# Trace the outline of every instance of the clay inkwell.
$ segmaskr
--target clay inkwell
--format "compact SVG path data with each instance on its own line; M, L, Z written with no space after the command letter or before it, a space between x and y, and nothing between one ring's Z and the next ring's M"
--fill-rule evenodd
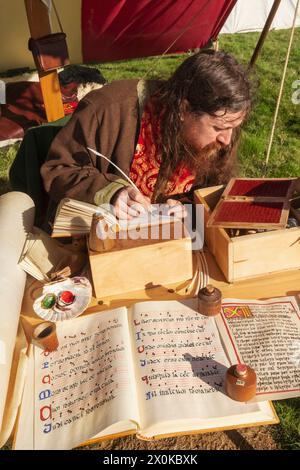
M32 335L34 342L47 351L51 352L57 350L59 344L56 332L56 326L54 322L45 321L47 322L40 323L34 330Z
M221 312L221 308L222 296L221 291L209 283L207 286L199 290L198 295L198 312L205 316L213 316L217 315Z
M225 389L228 396L234 400L242 402L246 402L252 399L256 394L256 374L254 370L250 367L244 364L237 364L232 366L227 370L225 378Z
M115 247L115 237L112 237L113 233L110 228L108 223L105 220L104 216L96 212L93 216L92 221L89 238L89 247L92 251L99 252L109 251Z

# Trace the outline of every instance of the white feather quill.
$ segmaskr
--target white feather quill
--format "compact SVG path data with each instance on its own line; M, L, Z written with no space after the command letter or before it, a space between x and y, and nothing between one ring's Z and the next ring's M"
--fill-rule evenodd
M87 147L88 150L92 152L99 157L103 158L109 162L109 164L113 165L127 180L139 193L141 193L139 189L137 187L127 175L114 163L105 156L97 151Z

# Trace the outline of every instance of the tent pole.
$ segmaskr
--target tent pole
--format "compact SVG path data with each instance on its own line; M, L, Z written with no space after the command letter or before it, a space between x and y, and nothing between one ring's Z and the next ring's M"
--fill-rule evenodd
M296 25L297 14L299 9L300 4L300 0L297 0L291 32L290 39L287 51L281 82L278 98L274 115L272 128L268 146L266 158L265 163L265 174L267 169L274 136L275 129L280 105L282 96L285 79L291 50L293 41L294 33Z
M273 5L271 9L267 19L264 27L262 31L257 44L254 51L249 64L248 68L251 69L254 65L260 52L265 40L267 36L271 25L279 6L281 2L281 0L274 0Z
M38 71L47 120L49 122L51 122L64 117L64 111L61 94L57 71L48 72L42 72ZM36 39L46 35L51 34L51 28L48 9L46 5L40 0L24 0L31 38Z

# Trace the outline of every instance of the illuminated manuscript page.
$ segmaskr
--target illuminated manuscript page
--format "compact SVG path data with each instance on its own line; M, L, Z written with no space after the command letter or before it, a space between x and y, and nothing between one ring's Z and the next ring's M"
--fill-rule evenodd
M237 424L263 419L262 409L256 404L247 404L234 402L223 393L224 376L229 363L224 353L214 319L202 316L192 308L195 301L191 300L184 303L176 302L147 302L136 304L129 315L129 324L132 329L133 347L135 358L137 384L141 418L141 435L147 437L157 434L212 428L217 426ZM270 410L265 406L264 411L268 414Z
M57 323L59 346L58 350L47 355L43 350L35 347L35 407L34 440L36 449L69 449L105 430L107 433L135 429L138 418L137 400L134 385L134 379L126 308L121 308L111 311L78 318L73 320ZM124 422L128 423L124 430ZM115 423L122 423L118 427Z
M257 391L256 400L274 400L300 396L300 312L294 297L287 297L278 299L272 299L265 301L225 299L222 304L222 314L216 321L232 363L243 362L250 366L256 371L257 379Z

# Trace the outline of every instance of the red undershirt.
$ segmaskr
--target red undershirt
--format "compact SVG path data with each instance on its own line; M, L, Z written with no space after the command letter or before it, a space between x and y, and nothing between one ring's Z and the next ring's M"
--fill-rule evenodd
M151 198L153 194L158 175L161 162L161 156L162 152L161 147L160 118L156 116L150 105L146 105L142 116L140 132L135 152L131 166L129 176L143 194ZM187 168L180 164L166 185L166 195L172 195L184 193L190 191L195 180L194 174Z

